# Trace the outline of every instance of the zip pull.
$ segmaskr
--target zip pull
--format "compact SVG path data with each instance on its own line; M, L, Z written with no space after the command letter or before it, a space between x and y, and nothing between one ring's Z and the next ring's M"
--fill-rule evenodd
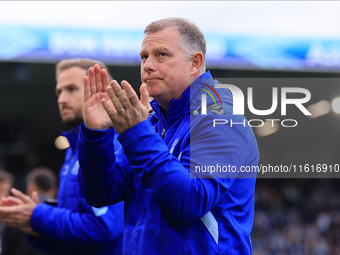
M164 127L161 135L161 138L164 139L165 133L166 131Z

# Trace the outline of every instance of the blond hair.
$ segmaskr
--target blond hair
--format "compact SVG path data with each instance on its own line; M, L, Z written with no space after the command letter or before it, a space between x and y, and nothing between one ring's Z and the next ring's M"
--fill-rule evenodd
M95 66L93 65L97 64L103 69L107 70L109 77L110 81L111 80L113 79L110 73L108 68L103 62L95 60L89 59L83 59L77 58L79 59L68 59L60 61L56 66L56 81L61 72L67 69L72 67L77 66L87 71L88 71L89 68Z

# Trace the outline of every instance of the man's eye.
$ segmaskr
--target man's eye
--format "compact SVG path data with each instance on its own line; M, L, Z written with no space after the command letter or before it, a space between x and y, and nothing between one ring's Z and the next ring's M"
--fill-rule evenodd
M161 52L163 53L159 53L160 56L163 57L167 55L168 54Z
M143 60L147 59L147 55L142 55L141 58Z

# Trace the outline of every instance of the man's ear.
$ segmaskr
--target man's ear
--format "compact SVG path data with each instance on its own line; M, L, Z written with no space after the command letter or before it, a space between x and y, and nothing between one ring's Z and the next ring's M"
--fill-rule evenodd
M203 64L203 58L204 60L203 54L202 52L198 52L194 54L191 57L192 68L191 69L191 76L197 76L195 75L199 74L198 76L202 75L201 74L200 70Z

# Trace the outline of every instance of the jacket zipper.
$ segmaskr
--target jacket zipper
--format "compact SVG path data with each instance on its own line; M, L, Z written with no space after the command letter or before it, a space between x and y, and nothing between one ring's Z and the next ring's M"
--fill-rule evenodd
M164 127L161 135L161 138L164 140L165 133L166 131Z

